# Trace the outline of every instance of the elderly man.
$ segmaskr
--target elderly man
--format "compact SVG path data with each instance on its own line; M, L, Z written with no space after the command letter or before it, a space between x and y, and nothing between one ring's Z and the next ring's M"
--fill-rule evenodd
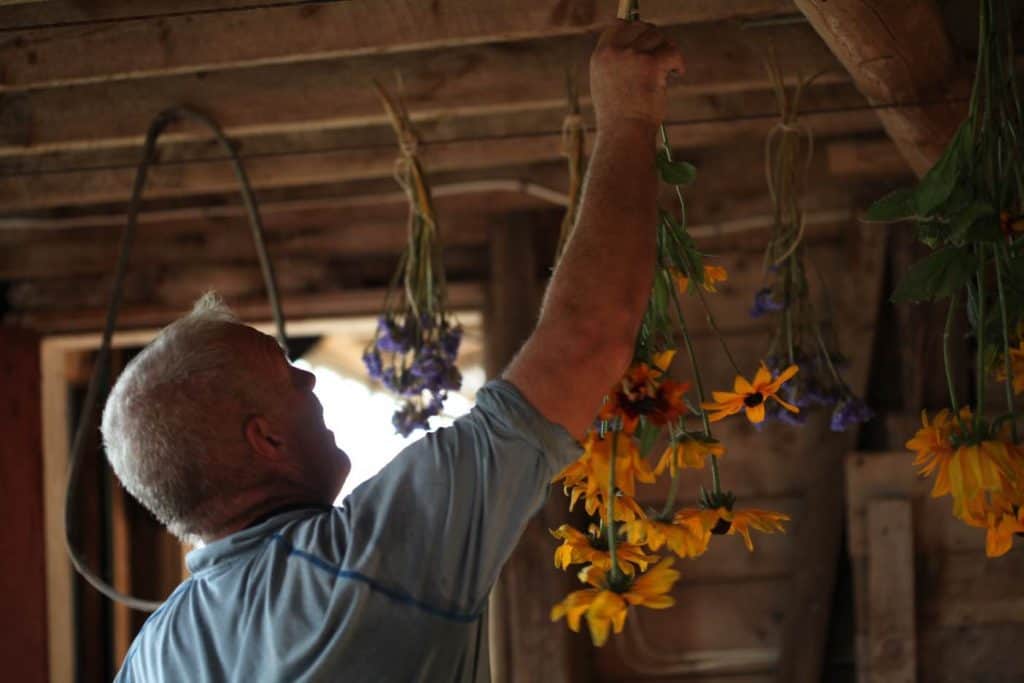
M667 75L684 67L677 48L649 24L618 22L603 33L591 62L591 91L599 128L578 222L548 290L537 328L501 378L483 387L471 414L415 443L336 508L332 506L350 466L324 424L312 374L291 366L273 339L242 324L215 298L205 296L190 314L172 324L126 368L108 399L101 425L109 459L124 486L179 537L203 542L187 559L191 575L150 618L128 652L119 681L471 681L488 679L481 615L490 590L527 521L543 502L550 478L580 454L577 442L592 421L604 393L627 366L653 276L657 185L654 153L656 129L665 112Z

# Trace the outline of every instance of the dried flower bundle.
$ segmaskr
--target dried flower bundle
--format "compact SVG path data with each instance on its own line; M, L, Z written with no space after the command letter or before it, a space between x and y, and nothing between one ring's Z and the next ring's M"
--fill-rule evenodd
M789 411L782 402L771 403L767 411L767 418L798 426L805 422L809 412L815 409L831 409L830 427L834 431L841 431L871 418L873 413L863 400L857 397L842 377L838 368L843 361L833 320L820 316L820 310L829 311L827 289L822 281L821 294L825 305L819 308L814 303L808 276L810 265L804 244L805 218L801 202L813 153L813 132L799 121L800 97L813 78L800 82L790 93L786 89L781 71L774 59L768 62L768 69L780 111L780 120L768 134L765 144L766 177L774 208L772 235L765 253L764 270L767 282L756 292L750 313L752 317L771 316L776 323L766 360L767 366L776 373L789 366L799 366L799 376L785 388L783 395L788 404L799 408L800 412Z
M441 259L441 238L428 182L417 156L417 139L406 111L400 102L389 96L379 84L375 84L399 141L400 155L396 164L395 177L409 197L408 241L390 285L374 337L362 356L370 376L404 399L392 418L396 431L405 437L416 429L427 429L429 418L440 413L448 392L461 387L461 375L455 364L462 336L462 328L455 322L447 308L444 271Z

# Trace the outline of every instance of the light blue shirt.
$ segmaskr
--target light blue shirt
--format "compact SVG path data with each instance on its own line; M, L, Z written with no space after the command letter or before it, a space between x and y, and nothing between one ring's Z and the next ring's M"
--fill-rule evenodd
M357 488L340 508L292 510L188 553L187 562L191 575L147 621L128 652L117 680L201 683L216 681L425 681L436 682L489 680L484 612L488 593L528 520L543 504L550 479L581 453L578 445L563 428L546 420L506 381L492 381L479 392L475 409L451 427L429 434L403 451L375 477Z

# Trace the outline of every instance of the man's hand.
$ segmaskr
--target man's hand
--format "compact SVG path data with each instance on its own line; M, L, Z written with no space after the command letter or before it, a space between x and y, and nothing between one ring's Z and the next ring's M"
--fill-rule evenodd
M590 87L599 133L626 120L655 125L661 124L666 112L666 85L670 72L682 74L685 68L682 56L677 46L650 24L642 22L627 22L619 20L603 32L590 62Z

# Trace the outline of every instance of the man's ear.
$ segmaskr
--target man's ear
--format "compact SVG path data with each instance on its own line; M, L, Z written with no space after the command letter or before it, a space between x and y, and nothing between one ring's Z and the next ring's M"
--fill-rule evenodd
M285 446L284 439L268 418L261 415L252 415L246 418L243 427L244 436L251 449L262 458L269 461L279 461L285 459Z

